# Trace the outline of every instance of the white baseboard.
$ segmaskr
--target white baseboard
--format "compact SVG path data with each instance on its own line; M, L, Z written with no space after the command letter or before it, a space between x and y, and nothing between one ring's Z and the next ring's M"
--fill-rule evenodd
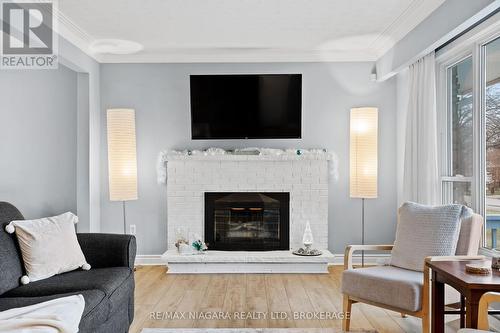
M165 263L162 259L162 254L156 255L136 255L135 265L165 265ZM389 254L365 254L365 264L371 265L378 264L385 261L389 260L390 256ZM335 254L334 262L329 265L343 265L344 261L344 254ZM361 264L361 254L354 254L353 257L353 264Z
M136 265L165 265L165 263L162 259L162 254L157 254L159 255L136 255L135 264Z

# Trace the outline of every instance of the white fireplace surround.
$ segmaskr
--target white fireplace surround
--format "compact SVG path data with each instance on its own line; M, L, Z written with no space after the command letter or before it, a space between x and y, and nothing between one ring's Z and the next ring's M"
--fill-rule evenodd
M296 155L292 154L274 155L210 155L205 154L187 155L175 153L166 155L167 171L168 250L175 249L176 230L180 228L186 232L195 233L204 238L204 192L290 192L290 249L296 249L302 246L302 237L306 221L310 222L316 247L320 249L328 249L328 183L329 171L328 164L334 154L312 154Z

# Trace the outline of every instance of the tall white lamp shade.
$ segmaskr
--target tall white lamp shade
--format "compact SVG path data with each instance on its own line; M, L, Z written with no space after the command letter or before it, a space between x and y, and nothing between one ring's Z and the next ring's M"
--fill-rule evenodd
M378 179L378 109L374 107L365 107L361 108L352 108L350 112L350 198L361 198L362 202L362 230L361 241L364 246L365 240L365 216L364 209L365 199L377 198L378 194L377 185ZM362 253L362 266L364 266L364 250Z
M134 109L107 109L107 129L108 151L109 190L110 201L122 201L135 200L138 198L137 191L137 169L136 146L135 113Z
M378 193L377 189L378 167L378 109L373 107L364 107L362 108L352 108L350 114L350 196L353 198L377 198Z
M138 199L137 182L137 164L136 143L135 112L133 109L107 109L107 130L108 152L109 193L110 201L122 201L123 213L123 232L127 233L126 210L125 201Z

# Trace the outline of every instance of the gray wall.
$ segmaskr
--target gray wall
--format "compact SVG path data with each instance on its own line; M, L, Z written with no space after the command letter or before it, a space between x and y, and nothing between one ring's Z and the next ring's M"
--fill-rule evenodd
M360 243L361 221L361 200L349 198L348 174L349 162L349 108L359 106L379 106L380 137L379 150L379 198L366 201L366 243L389 243L393 241L396 219L396 80L391 79L381 83L371 82L369 78L373 63L277 63L270 64L101 64L101 121L101 232L122 232L122 213L121 202L109 202L107 162L106 123L106 107L131 107L136 108L139 200L127 202L127 222L137 224L138 254L162 254L166 249L167 217L166 206L166 186L157 184L155 166L158 153L163 149L186 148L203 148L214 146L229 148L255 146L284 148L295 147L323 147L338 153L340 180L330 183L329 212L329 248L336 253L341 253L347 243ZM189 74L204 74L209 73L303 73L303 140L251 140L191 141L190 133Z
M76 212L77 203L76 198L77 124L77 74L62 65L58 70L21 70L2 71L0 77L0 200L11 202L19 208L26 218L35 218L53 215L68 211Z
M59 63L78 73L77 83L78 113L78 133L77 144L78 148L77 167L77 209L79 218L78 231L85 232L100 232L100 226L100 162L100 86L100 64L77 47L63 38L59 36Z

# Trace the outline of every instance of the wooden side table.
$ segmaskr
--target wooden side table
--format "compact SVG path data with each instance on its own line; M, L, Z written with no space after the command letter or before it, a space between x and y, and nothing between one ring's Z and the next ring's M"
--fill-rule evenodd
M466 319L465 326L468 328L477 328L478 312L478 306L480 297L485 293L489 291L495 291L500 292L500 272L495 270L489 275L483 276L470 274L465 272L465 264L478 261L432 261L425 264L432 270L432 289L431 293L432 309L432 314L431 331L434 333L440 333L444 332L444 302L444 286L447 284L456 289L465 298L466 312Z

